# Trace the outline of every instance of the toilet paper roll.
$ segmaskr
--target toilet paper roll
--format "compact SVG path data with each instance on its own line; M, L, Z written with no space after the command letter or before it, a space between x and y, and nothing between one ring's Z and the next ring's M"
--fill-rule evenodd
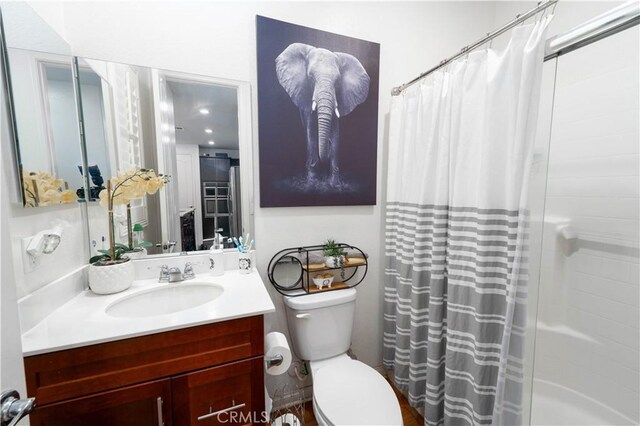
M275 365L267 368L265 373L272 375L279 375L286 372L291 364L292 356L286 337L281 332L271 332L266 335L265 340L265 362L279 355L282 356L283 360L279 365Z
M274 426L300 426L303 424L294 414L290 413L286 413L286 414L280 416L275 419L274 420L271 424Z

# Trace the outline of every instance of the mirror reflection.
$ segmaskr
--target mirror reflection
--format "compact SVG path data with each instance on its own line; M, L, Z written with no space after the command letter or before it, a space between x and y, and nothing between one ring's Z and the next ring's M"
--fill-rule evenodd
M243 161L240 157L238 91L233 85L226 85L205 77L83 58L78 60L81 71L89 66L94 76L81 78L81 100L86 136L86 146L92 198L100 184L92 180L98 175L105 182L110 178L133 170L150 169L169 178L167 184L155 194L131 201L131 206L115 206L115 237L121 243L126 245L131 234L138 242L147 241L146 254L155 254L202 250L220 242L226 247L234 246L228 239L243 233L242 195L240 178ZM95 255L109 238L104 206L90 205L89 210L90 240ZM104 120L100 120L98 105L102 105ZM86 116L93 108L94 120ZM85 92L90 81L94 84Z
M105 179L111 175L110 159L107 140L108 134L107 121L113 113L111 102L113 98L109 80L102 77L85 61L77 59L78 73L78 94L81 101L81 120L83 132L83 143L86 149L88 178L88 194L84 194L84 187L78 191L79 198L94 201L98 199L100 191L105 190Z
M158 72L161 144L160 159L166 171L170 169L174 184L172 189L166 192L166 215L180 217L179 221L167 219L169 243L176 242L180 251L188 251L208 248L221 235L225 244L228 237L242 234L240 190L240 166L238 124L238 94L235 88L210 83L204 79L164 72Z
M52 29L25 3L4 3L2 9L11 87L11 95L17 143L16 150L22 189L24 207L33 207L76 203L78 190L84 188L81 169L82 163L72 68L72 59L69 45Z

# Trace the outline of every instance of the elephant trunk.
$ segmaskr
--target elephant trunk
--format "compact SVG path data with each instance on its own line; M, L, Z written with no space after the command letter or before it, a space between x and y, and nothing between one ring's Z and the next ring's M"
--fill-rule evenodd
M319 157L321 161L326 161L330 156L330 139L332 126L333 114L336 107L335 104L335 96L332 90L321 90L316 93L318 128L318 141Z

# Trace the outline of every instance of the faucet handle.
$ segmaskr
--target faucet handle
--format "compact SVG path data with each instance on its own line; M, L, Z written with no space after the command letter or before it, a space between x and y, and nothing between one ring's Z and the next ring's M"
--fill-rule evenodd
M161 269L160 274L158 281L159 282L169 282L169 268L167 264L164 264L159 267Z
M188 280L186 279L191 279L195 278L195 273L193 269L193 264L190 262L186 262L185 265L183 275L183 279Z

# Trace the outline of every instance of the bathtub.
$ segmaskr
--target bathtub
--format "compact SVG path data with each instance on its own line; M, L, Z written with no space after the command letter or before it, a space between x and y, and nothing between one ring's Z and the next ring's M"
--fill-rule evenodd
M627 417L589 397L561 385L540 379L534 379L533 393L531 413L531 425L586 425L638 425L635 421Z
M637 421L625 416L608 406L584 394L555 382L536 377L534 367L534 374L531 413L531 425L552 425L556 426L565 425L579 426L598 425L638 425ZM593 338L565 325L549 325L539 320L537 326L537 341L543 344L554 344L559 339L576 343L580 341L593 344L597 343Z

